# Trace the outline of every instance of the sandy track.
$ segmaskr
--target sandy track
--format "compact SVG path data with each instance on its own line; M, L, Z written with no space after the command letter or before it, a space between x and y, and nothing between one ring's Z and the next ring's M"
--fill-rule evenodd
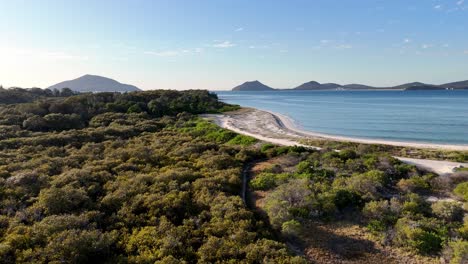
M313 146L308 146L298 143L301 139L311 138L316 139L329 139L333 140L372 144L383 144L397 146L420 148L429 148L455 150L468 150L468 146L462 145L451 145L399 142L381 140L365 139L360 139L337 136L328 135L301 130L296 126L292 120L285 116L279 114L248 108L244 108L238 111L219 115L203 115L203 117L213 121L220 126L240 134L251 136L260 140L280 145L291 146L297 145L317 149L321 148ZM395 157L408 164L415 165L419 167L436 173L442 175L452 173L454 168L462 166L468 168L468 163L461 163L455 162L430 160Z

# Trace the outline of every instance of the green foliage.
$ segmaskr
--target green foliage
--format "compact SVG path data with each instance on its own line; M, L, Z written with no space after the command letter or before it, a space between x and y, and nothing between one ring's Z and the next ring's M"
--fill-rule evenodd
M458 184L454 190L454 193L458 196L466 201L468 201L468 182L466 182Z
M335 206L339 209L352 208L357 208L361 206L362 204L362 200L361 196L357 193L356 192L344 189L343 189L336 191L334 198L334 202Z
M362 211L364 217L366 217L369 221L369 223L374 221L378 221L379 223L384 225L385 227L389 226L393 226L397 220L400 213L400 207L396 199L392 199L390 202L386 200L373 201L367 202Z
M291 220L284 222L282 225L282 233L288 236L296 236L299 234L300 234L302 228L301 223L300 223L296 220Z
M368 230L374 234L378 234L387 230L387 227L384 221L374 219L370 221L369 222L367 225Z
M435 254L441 250L444 239L444 235L437 232L441 230L435 230L436 228L424 225L424 223L417 222L404 218L399 219L395 226L396 232L395 241L398 245L407 247L414 250L420 254Z
M365 173L361 174L354 175L346 180L346 186L351 190L361 195L365 199L377 199L380 195L379 190L383 187L385 180L385 176L383 172L378 170L372 170Z
M276 175L272 173L262 173L257 175L256 176L256 177L250 181L250 186L255 190L268 190L273 188L276 187Z
M237 135L233 138L231 139L226 143L233 145L249 146L256 143L257 141L255 138L243 135Z
M63 98L45 98L25 104L0 105L0 240L0 263L212 263L217 262L238 263L242 261L280 263L304 263L302 258L292 257L284 244L273 239L272 230L249 210L239 196L242 184L241 173L246 162L262 154L250 145L255 142L249 137L239 136L193 115L198 113L218 112L228 105L218 101L216 96L205 91L150 91L121 94L115 93L82 94Z
M468 262L468 241L459 240L448 242L448 246L447 246L444 251L444 255L445 255L450 264L463 264Z
M449 222L456 221L461 221L463 217L464 212L463 209L460 204L456 202L444 201L440 201L436 202L431 205L432 211L437 217Z
M300 174L305 173L312 173L314 170L313 164L309 161L302 161L296 165L296 172Z

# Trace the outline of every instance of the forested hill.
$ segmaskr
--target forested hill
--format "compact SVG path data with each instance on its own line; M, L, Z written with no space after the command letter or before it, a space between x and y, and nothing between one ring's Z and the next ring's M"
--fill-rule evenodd
M198 118L194 114L228 110L237 108L218 101L216 95L203 91L152 91L122 94L114 93L83 94L68 97L44 98L28 103L0 105L0 263L213 263L218 262L241 263L304 263L302 258L292 257L283 243L277 240L274 232L250 210L246 207L240 197L242 167L250 160L262 156L252 145L256 140L229 132Z

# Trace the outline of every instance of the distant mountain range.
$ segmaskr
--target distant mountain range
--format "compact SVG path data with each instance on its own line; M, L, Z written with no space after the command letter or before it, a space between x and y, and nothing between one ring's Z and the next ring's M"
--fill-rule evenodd
M258 81L246 82L240 85L233 88L232 91L261 91L284 90L468 90L468 80L466 81L456 82L438 85L427 84L419 82L410 83L389 87L376 87L360 84L350 84L344 85L333 83L326 83L322 84L315 81L311 81L300 85L294 88L286 89L276 89L263 84Z
M79 92L123 92L140 91L140 89L135 86L121 83L115 80L108 78L100 76L94 75L85 75L76 79L62 82L48 87L50 89L56 89L69 88L74 91Z

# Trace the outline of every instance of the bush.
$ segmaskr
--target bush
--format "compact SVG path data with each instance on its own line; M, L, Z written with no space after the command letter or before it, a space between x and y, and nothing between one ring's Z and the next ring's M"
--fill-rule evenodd
M374 234L378 234L383 232L386 231L387 227L385 223L383 221L379 220L371 220L367 225L368 230L372 233Z
M466 201L468 201L468 182L466 182L458 184L454 190L454 193L458 196Z
M275 145L268 143L267 144L263 144L261 147L261 152L264 153L268 150L274 148L275 146Z
M420 254L430 255L437 254L441 250L442 246L443 238L438 234L432 230L426 230L422 224L408 219L407 218L403 218L398 220L395 226L396 233L395 235L394 242L399 246L407 247L414 250Z
M380 195L379 189L383 187L384 177L384 172L377 170L372 170L362 174L354 175L347 180L347 186L352 190L358 193L365 199L374 200L372 199L377 199Z
M444 201L439 201L437 202L436 202L431 205L432 211L436 216L448 222L457 221L461 221L463 217L464 212L460 204L456 202Z
M363 215L372 222L373 221L378 221L383 224L387 226L388 225L393 225L398 218L399 213L393 204L398 201L392 200L390 203L386 200L382 200L380 201L371 201L367 203L364 207L362 211Z
M261 173L257 175L250 181L250 186L255 190L268 190L273 188L277 186L276 183L276 174L270 173Z
M351 159L354 159L358 157L355 151L350 149L344 149L339 152L339 157L344 161Z
M290 220L285 222L282 224L282 232L284 235L291 236L296 236L299 234L300 234L302 227L300 223L298 221L294 220Z
M338 209L343 210L341 209L350 208L357 208L361 206L363 202L360 195L355 192L347 190L341 189L343 190L338 190L335 194L334 199L334 203Z
M408 179L402 179L397 183L397 187L403 192L408 193L418 191L425 191L430 190L430 184L423 177L419 176L414 176Z
M444 250L444 258L451 264L463 264L468 263L468 241L458 240L454 241L452 241L448 243L448 244Z
M257 141L255 138L243 135L237 135L226 143L233 145L237 145L248 146L253 144L257 142Z
M311 162L309 161L300 161L296 166L296 173L300 174L305 173L312 173L314 169L314 168Z

